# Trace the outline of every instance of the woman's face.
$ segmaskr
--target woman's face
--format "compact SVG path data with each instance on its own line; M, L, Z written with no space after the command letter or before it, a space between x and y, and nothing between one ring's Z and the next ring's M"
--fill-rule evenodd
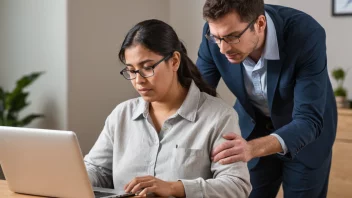
M164 61L161 61L154 69L154 75L146 78L137 73L135 79L131 80L132 84L141 96L145 100L149 102L162 102L163 100L167 100L167 96L171 89L177 81L177 72L179 64L179 58L174 53L171 57ZM156 63L163 59L164 57L153 52L143 46L138 44L130 47L125 50L125 62L127 70L140 70L140 71L144 68L152 66Z

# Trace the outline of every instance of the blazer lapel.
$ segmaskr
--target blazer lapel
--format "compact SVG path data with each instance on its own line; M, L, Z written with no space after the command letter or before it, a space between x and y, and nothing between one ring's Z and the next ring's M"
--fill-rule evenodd
M284 30L284 24L278 13L268 5L265 5L265 10L267 11L271 18L273 22L275 27L278 45L279 49L279 53L280 59L278 60L267 60L267 91L268 103L270 112L272 112L274 96L281 73L281 69L283 66L284 62L286 58L286 54L284 52L284 48L285 44L283 36Z
M277 88L278 81L280 76L282 65L283 67L283 61L284 61L286 56L284 53L280 53L280 60L267 60L267 91L268 103L270 111L271 112L272 112L273 102L275 94L275 92Z
M248 97L244 83L243 74L243 67L242 63L240 64L231 64L231 63L227 61L228 63L228 71L224 71L227 72L226 76L230 74L230 78L226 80L226 79L224 79L226 84L226 81L231 82L227 84L229 85L228 86L232 92L233 93L234 93L237 98L237 99L244 108L247 113L254 119L255 119L255 115L254 110L248 98ZM232 82L235 81L235 83ZM237 86L232 86L235 85Z

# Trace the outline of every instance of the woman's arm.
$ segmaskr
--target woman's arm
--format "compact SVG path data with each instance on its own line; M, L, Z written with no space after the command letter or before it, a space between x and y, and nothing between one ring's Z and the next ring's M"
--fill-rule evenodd
M251 191L251 188L249 172L247 165L247 163L242 162L238 162L226 165L221 164L216 162L212 162L211 166L211 170L213 174L213 179L207 179L199 178L192 180L181 180L184 186L186 195L188 197L248 197ZM238 118L237 113L232 109L227 110L229 111L223 112L222 116L219 120L217 126L215 127L213 145L211 146L213 149L218 145L225 141L226 141L222 136L230 131L232 131L241 136L240 129L238 123Z
M111 126L110 120L111 114L106 120L104 128L101 133L98 139L90 151L85 157L84 160L88 174L90 180L93 186L98 187L110 188L114 188L112 178L112 171L113 149L113 140L110 134L113 130Z

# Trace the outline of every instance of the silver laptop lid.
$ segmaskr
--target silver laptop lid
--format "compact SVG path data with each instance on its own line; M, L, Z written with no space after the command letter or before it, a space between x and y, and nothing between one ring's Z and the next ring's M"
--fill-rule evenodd
M8 127L0 127L0 163L3 168L10 190L15 192L27 194L47 196L58 197L65 197L90 198L94 197L93 191L88 177L79 145L75 133L70 131L63 131L39 129Z

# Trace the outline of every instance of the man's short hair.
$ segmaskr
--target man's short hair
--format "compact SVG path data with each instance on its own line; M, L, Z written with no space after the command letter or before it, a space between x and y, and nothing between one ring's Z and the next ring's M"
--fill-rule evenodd
M206 0L206 1L203 8L203 15L204 19L208 21L211 20L216 20L224 16L229 13L234 11L238 13L240 17L242 22L247 22L249 23L257 19L259 15L264 15L264 0Z

